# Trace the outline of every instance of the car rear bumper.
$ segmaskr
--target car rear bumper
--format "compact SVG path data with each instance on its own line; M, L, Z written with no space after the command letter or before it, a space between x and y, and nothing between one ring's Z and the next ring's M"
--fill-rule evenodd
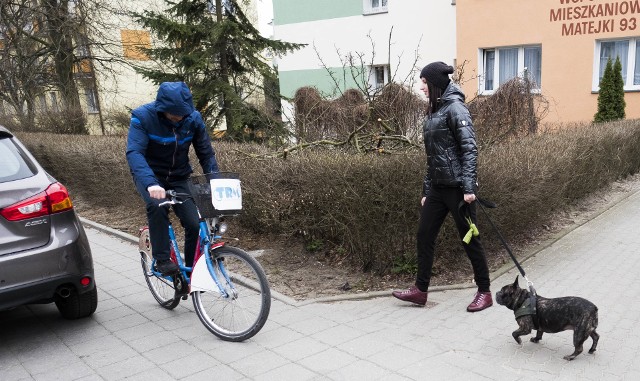
M64 277L54 278L27 284L9 289L4 289L0 291L0 310L3 310L27 304L42 303L49 303L53 301L57 292L63 293L71 288L75 288L81 294L92 290L95 286L95 281L93 277L93 273L80 275L69 275ZM81 279L85 277L90 277L91 281L86 287L81 284Z
M52 215L51 220L51 237L48 243L41 247L0 256L0 310L31 303L51 302L61 287L74 287L80 294L92 290L95 286L93 263L89 243L83 228L75 213L73 211ZM81 281L84 277L91 278L87 286L82 286Z

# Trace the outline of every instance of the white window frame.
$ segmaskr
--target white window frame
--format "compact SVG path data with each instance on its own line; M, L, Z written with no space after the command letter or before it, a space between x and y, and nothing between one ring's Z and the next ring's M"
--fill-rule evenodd
M49 94L52 111L57 112L59 112L58 104L57 99L57 94L54 92L50 92Z
M371 89L376 90L381 88L385 85L390 82L390 66L387 64L383 64L381 65L373 65L369 67L369 84ZM378 76L379 70L383 70L383 83L378 82Z
M601 42L626 41L628 42L626 70L626 79L624 85L624 91L640 91L640 83L634 85L634 74L636 66L640 64L640 60L636 61L636 48L640 41L640 37L630 37L628 38L621 38L598 40L595 41L592 89L593 92L599 92L600 72L600 66ZM615 63L615 59L612 58L612 62Z
M45 95L44 93L37 96L37 107L40 112L46 112L48 111L48 107L46 97L46 93Z
M364 15L384 13L388 12L388 0L363 0L363 13ZM373 3L375 1L379 4L375 7Z
M499 53L500 49L518 49L518 59L517 76L522 78L526 69L524 65L525 59L525 48L539 48L542 52L542 45L538 44L534 44L530 45L504 46L478 49L478 72L482 74L479 75L478 91L479 95L492 95L499 87L499 64L500 60ZM495 52L494 57L493 80L494 82L493 89L489 90L485 89L485 71L486 73L485 66L485 52L489 51ZM536 82L537 88L532 89L531 93L540 93L542 86L542 75L539 83Z
M87 112L90 114L95 114L99 112L98 107L97 98L97 94L94 88L86 88L85 91L86 102L87 108Z

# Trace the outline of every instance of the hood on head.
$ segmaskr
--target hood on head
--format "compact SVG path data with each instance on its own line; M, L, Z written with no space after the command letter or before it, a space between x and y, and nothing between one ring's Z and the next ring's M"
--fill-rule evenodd
M450 83L445 90L442 95L440 99L444 102L455 100L460 100L458 101L464 102L466 97L458 85L454 82L450 82Z
M186 116L191 114L194 110L192 95L190 90L184 82L163 82L158 89L155 105L158 112L165 112L179 116Z

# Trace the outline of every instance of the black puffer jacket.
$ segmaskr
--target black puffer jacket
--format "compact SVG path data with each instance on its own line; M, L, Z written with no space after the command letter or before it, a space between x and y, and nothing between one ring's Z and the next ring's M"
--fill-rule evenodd
M441 98L441 106L438 111L425 119L423 126L423 134L427 158L427 173L424 180L423 189L423 195L428 195L430 187L461 187L465 194L475 193L477 178L477 149L475 137L475 132L469 112L464 102L465 96L457 85L451 82L444 92Z

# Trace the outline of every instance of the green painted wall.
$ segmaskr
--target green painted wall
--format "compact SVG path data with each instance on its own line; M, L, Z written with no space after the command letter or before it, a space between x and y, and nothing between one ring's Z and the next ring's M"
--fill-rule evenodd
M362 15L363 9L363 4L362 0L273 0L273 10L274 14L273 25L280 25L320 20Z
M292 98L297 90L301 87L308 86L316 87L319 91L325 95L340 95L336 90L336 85L325 68L317 69L286 71L279 71L280 88L281 94L288 98ZM340 86L340 92L350 88L357 88L356 83L353 79L350 68L337 67L335 68L330 68Z

